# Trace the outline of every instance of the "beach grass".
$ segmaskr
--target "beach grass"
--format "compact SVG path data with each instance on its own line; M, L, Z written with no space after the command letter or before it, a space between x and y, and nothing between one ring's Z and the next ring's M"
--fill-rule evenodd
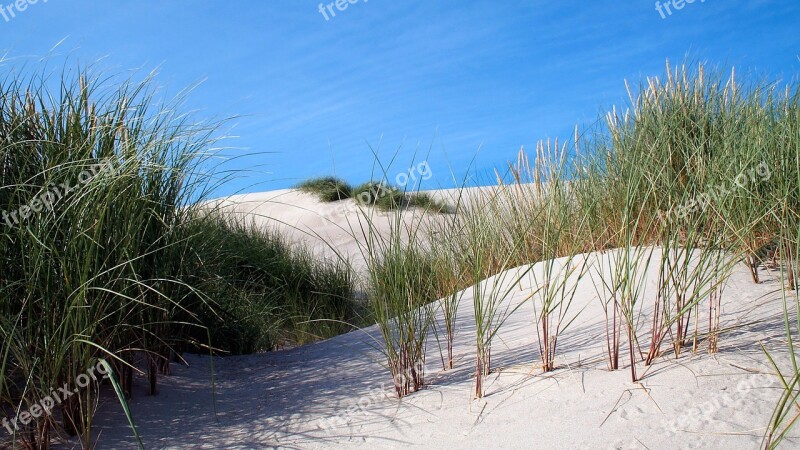
M352 321L357 314L350 297L352 289L349 268L316 260L306 251L295 249L274 234L209 214L204 202L210 192L227 178L205 172L219 137L215 126L182 114L180 98L164 104L153 99L150 78L140 83L118 81L90 71L64 71L63 79L51 80L39 75L13 75L0 80L0 208L3 212L0 251L0 414L13 418L49 400L57 386L75 387L88 370L107 363L115 371L110 377L132 428L134 421L127 406L134 372L146 374L151 395L158 391L158 377L169 374L169 365L186 349L215 354L246 353L271 349L281 342L303 343L341 333L351 328L326 320ZM94 448L97 435L93 427L102 381L94 380L57 405L58 414L42 414L14 425L11 445L47 449L55 435L78 436L81 447Z
M369 314L354 298L354 275L350 267L338 259L326 260L313 255L306 247L292 244L276 231L264 228L223 211L205 211L188 224L192 256L204 263L192 274L195 286L205 294L214 308L202 309L200 322L208 327L213 346L226 354L248 354L272 350L288 345L300 345L339 335L362 325ZM193 339L202 342L202 335L196 332Z
M489 188L472 205L459 205L455 220L448 226L437 226L424 239L447 242L456 255L446 276L457 273L462 281L450 287L454 294L513 267L598 251L608 260L593 262L591 268L564 265L560 274L552 263L542 279L533 283L546 294L537 308L542 366L552 371L559 324L568 324L570 291L563 282L574 269L581 278L589 272L607 312L608 358L611 369L627 366L634 381L638 380L637 364L649 365L662 354L661 345L668 338L676 358L686 347L696 353L704 341L709 352L717 352L721 340L719 324L725 281L737 263L746 265L755 283L760 282L759 270L767 257L782 258L786 267L794 267L794 249L784 245L776 252L785 222L775 212L796 201L797 145L797 88L794 84L779 90L773 83L753 82L750 86L737 81L734 70L727 75L698 64L668 65L662 77L643 80L637 88L627 84L630 103L605 114L594 129L576 133L572 153L565 145L542 143L537 151L537 163L545 161L542 154L556 155L547 165L519 174L528 155L520 154L514 184ZM489 371L491 325L495 303L478 289L473 293L478 341L478 383ZM655 307L649 334L636 335L646 295L644 281L649 271L660 271L658 293L647 298ZM619 358L622 341L627 341L627 362L621 364ZM796 285L795 271L787 271L787 286Z
M328 203L352 198L361 205L374 207L382 211L390 211L411 208L416 208L435 213L452 213L452 208L446 202L438 200L428 193L417 191L408 191L402 188L391 185L384 181L369 181L356 186L352 187L345 181L335 177L323 177L307 180L297 185L296 189L315 195L320 201Z
M353 188L345 181L336 177L330 176L310 179L301 183L296 187L300 190L314 195L324 202L333 202L343 200L351 197L353 193Z
M739 263L746 267L754 284L762 282L764 264L769 260L781 269L786 333L791 364L788 370L767 353L784 387L763 440L766 448L777 446L796 423L800 376L795 351L800 216L800 88L757 80L743 85L734 73L711 70L701 64L667 65L664 75L628 87L629 103L604 114L593 128L576 132L569 146L556 140L539 143L532 165L522 150L515 165L496 172L497 183L454 207L425 192L411 192L376 181L354 187L335 177L314 178L297 187L327 203L350 199L372 208L361 208L351 232L360 244L367 271L356 275L344 254L337 260L323 260L276 233L209 207L204 201L218 181L201 170L217 137L214 124L190 123L177 106L155 104L146 83L108 87L87 73L63 79L52 93L40 77L7 78L0 83L0 205L4 209L0 269L4 277L0 315L0 412L12 414L40 403L55 387L73 383L86 370L106 360L114 369L115 390L126 413L133 372L146 370L152 394L174 358L185 350L222 354L246 354L328 338L374 321L380 336L375 340L400 398L426 387L426 358L431 336L439 337L444 370L458 365L453 353L457 314L465 294L471 294L475 332L475 398L485 396L494 340L509 316L532 304L540 367L547 372L558 370L559 337L580 314L571 307L578 282L589 277L606 315L606 353L610 370L628 369L634 383L648 374L637 369L664 357L681 358L686 352L717 352L725 339L719 328L725 281ZM79 436L83 447L94 447L93 420L100 388L99 381L60 406L60 424L48 414L14 434L14 440L32 448L48 448L53 431ZM645 304L653 306L646 333L639 328ZM646 291L647 275L657 272L656 290ZM391 221L387 232L378 225L376 213ZM527 281L532 287L518 296L519 286ZM362 288L367 302L353 301ZM503 172L512 174L512 183L504 182Z
M437 287L436 273L433 269L434 260L418 236L421 231L422 216L413 211L397 210L393 213L391 228L388 236L376 227L373 210L363 210L360 218L365 240L361 250L367 264L368 275L365 283L369 305L381 335L379 350L383 353L398 397L402 398L424 387L426 372L426 351L430 334L435 326L435 300L442 296Z

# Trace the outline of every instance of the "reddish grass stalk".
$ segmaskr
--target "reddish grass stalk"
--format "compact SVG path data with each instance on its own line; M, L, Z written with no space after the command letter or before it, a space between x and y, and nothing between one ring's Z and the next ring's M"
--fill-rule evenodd
M169 376L171 373L170 364L174 357L175 352L173 350L169 350L158 359L158 367L160 375Z
M709 317L708 349L709 353L714 353L718 352L719 329L721 309L721 305L723 286L721 283L718 288L713 291L710 296Z
M483 394L483 387L484 367L482 363L482 359L479 355L476 360L476 385L475 398L482 398Z
M49 414L45 414L44 418L36 419L32 426L27 433L21 430L20 435L23 446L27 449L44 450L48 450L51 448L50 433L51 419Z
M550 344L552 338L549 334L548 324L549 315L545 314L541 320L542 332L542 339L540 342L540 351L544 372L548 372L554 370L553 357L552 355L553 351Z
M609 327L608 315L606 312L606 330L607 350L609 361L610 370L618 370L619 366L620 338L621 317L618 313L619 306L616 300L616 296L612 300L612 321Z
M635 335L632 328L631 324L627 324L626 320L626 325L628 337L629 345L630 366L631 372L632 382L638 381L635 363Z
M149 389L149 395L154 396L157 394L157 384L159 371L156 356L148 354L148 367Z
M678 317L676 324L677 325L676 338L674 344L674 349L676 358L679 357L688 337L689 327L692 314L692 309L689 309L686 313L682 313L685 306L685 294L678 294L676 297L676 317Z
M478 351L476 371L476 390L475 394L476 398L482 398L484 395L483 387L485 379L490 373L491 350L489 349Z
M785 241L786 257L786 262L788 270L788 286L789 290L798 290L798 285L796 277L796 272L800 271L800 267L796 268L795 269L792 249L792 245L787 238Z
M549 314L544 314L540 321L542 333L539 342L539 347L541 358L543 372L550 372L555 370L555 358L557 350L557 343L559 331L559 326L551 327Z
M541 335L538 340L538 344L540 352L540 356L542 363L542 370L545 372L549 372L554 369L551 355L553 351L550 344L551 340L549 325L550 315L547 311L547 305L543 305L543 310L540 317L541 331ZM549 289L549 279L544 284L544 291L543 298L547 298L547 293Z
M447 360L444 365L444 369L447 370L453 369L453 343L454 339L452 335L448 329L447 344Z
M443 360L443 366L444 370L449 370L453 368L453 351L455 335L455 327L456 315L459 301L457 292L453 292L450 296L449 300L444 300L444 314L445 330L446 334L445 338L446 342L447 358L446 362ZM451 287L453 291L457 290L457 286L454 282Z
M662 292L659 290L654 306L654 311L651 332L651 340L649 349L645 361L645 366L650 366L660 354L661 345L665 336L664 329L664 316L662 310L662 303L663 299ZM661 282L659 279L659 286ZM662 277L661 273L659 276Z
M760 284L760 278L758 269L759 261L757 255L753 253L749 253L745 258L746 264L750 272L752 280L755 284Z
M402 398L414 392L421 390L424 386L424 359L416 363L407 345L404 345L400 351L397 360L389 362L390 369L392 374L395 388L398 398Z

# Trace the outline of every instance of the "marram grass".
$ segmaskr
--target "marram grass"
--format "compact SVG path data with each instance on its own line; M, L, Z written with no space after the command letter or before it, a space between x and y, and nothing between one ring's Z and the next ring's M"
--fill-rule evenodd
M590 277L607 312L607 350L610 369L629 369L633 381L647 375L637 369L664 357L680 358L685 352L716 351L725 341L718 328L724 281L735 264L745 264L755 282L760 282L766 258L782 269L786 331L792 367L780 374L784 389L764 437L764 447L778 446L797 422L798 373L793 344L799 324L790 312L797 303L800 191L800 92L796 84L742 83L735 75L707 70L703 65L668 67L663 75L628 88L630 103L603 116L597 127L575 136L571 145L539 146L533 166L522 153L511 184L500 184L438 216L446 207L432 198L375 183L355 188L334 177L309 181L300 187L330 202L349 198L393 212L389 236L378 233L373 208L363 208L359 222L367 275L358 280L345 262L321 261L307 251L290 246L278 235L199 207L214 184L200 169L215 140L214 126L192 124L171 105L155 105L145 82L109 89L87 74L65 79L53 93L40 78L9 77L0 84L0 206L8 215L0 233L0 412L6 415L27 409L102 360L115 367L114 390L125 411L134 366L147 369L153 393L175 354L188 348L227 354L266 350L288 342L301 343L347 331L361 317L372 317L378 324L380 346L400 397L425 387L427 348L440 330L433 316L440 307L443 315L441 356L446 370L462 362L452 354L456 315L465 291L474 299L476 397L484 396L486 378L491 372L491 343L514 308L507 303L516 284L531 277L532 264L542 263L532 280L534 312L541 368L558 371L559 336L580 312L571 308L575 280ZM96 444L92 421L102 386L94 384L60 407L60 415L38 419L12 436L16 443L46 449L55 433L75 434L86 449ZM645 300L653 302L655 312L644 334L636 326ZM646 270L658 271L657 290L647 300L642 284ZM369 312L350 300L358 287L366 289ZM596 261L581 259L582 253L604 251ZM77 188L53 194L64 182Z
M348 266L316 260L305 250L292 248L273 232L252 229L211 212L203 201L220 180L201 170L214 154L215 126L194 121L180 112L180 102L161 104L152 99L149 79L140 84L123 82L115 86L86 70L73 76L67 70L59 81L17 74L0 81L0 212L4 212L0 232L0 416L13 418L38 404L59 386L72 386L87 369L104 361L114 368L112 394L96 381L58 405L54 414L41 414L26 424L15 422L7 444L46 449L54 436L76 436L83 448L94 448L97 435L92 426L98 398L104 394L118 398L132 426L135 421L127 407L134 372L146 373L151 394L158 391L158 377L169 374L169 363L187 349L226 354L267 350L286 342L302 343L350 330L343 322L358 322L359 310L351 300L352 280Z
M587 263L588 267L573 268L579 279L589 274L608 312L608 356L611 369L628 368L634 380L646 375L636 368L668 355L679 358L684 351L717 351L720 345L719 315L724 299L724 282L736 264L745 264L755 282L760 282L759 270L767 259L780 262L788 289L797 288L797 250L786 230L793 229L787 211L799 210L800 91L795 83L783 87L764 81L742 82L733 71L727 74L698 65L667 66L663 76L645 79L637 87L627 84L630 103L603 116L597 127L575 135L574 148L555 144L557 158L544 159L538 151L537 163L548 163L522 174L526 155L518 161L515 184L486 188L480 197L458 207L452 220L437 224L420 236L420 242L433 242L431 251L443 261L439 275L428 282L448 288L443 301L509 268L595 251L605 252L606 259ZM563 282L569 274L545 270L544 278L533 283L544 296L537 301L542 367L553 370L559 327L580 312L569 313L570 289ZM478 289L473 294L476 308L478 383L490 370L489 341L479 336L493 336L494 303ZM647 271L659 271L658 289L648 297L656 309L646 334L636 330L645 297L643 277ZM778 413L774 428L782 420L794 423ZM619 358L625 344L625 362Z

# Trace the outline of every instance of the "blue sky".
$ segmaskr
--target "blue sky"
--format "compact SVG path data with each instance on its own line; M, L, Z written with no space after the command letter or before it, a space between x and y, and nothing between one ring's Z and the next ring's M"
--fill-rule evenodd
M237 137L227 141L227 155L248 155L227 165L226 169L243 169L242 175L219 190L218 195L284 188L308 177L335 173L355 183L371 178L375 150L386 163L397 153L389 178L409 167L415 152L417 160L426 159L433 175L424 187L451 187L470 168L478 176L515 158L521 145L532 150L539 139L570 136L575 125L593 123L600 111L625 101L624 79L635 81L662 73L667 58L676 63L688 58L726 67L735 66L740 75L796 82L800 67L800 3L795 0L698 0L661 16L653 1L550 1L358 0L327 19L319 11L320 0L178 0L162 1L40 0L11 16L8 5L0 17L0 50L6 59L0 72L47 55L51 65L60 60L94 64L111 73L159 68L158 82L166 96L199 81L204 82L193 91L186 106L209 118L237 117L224 130Z

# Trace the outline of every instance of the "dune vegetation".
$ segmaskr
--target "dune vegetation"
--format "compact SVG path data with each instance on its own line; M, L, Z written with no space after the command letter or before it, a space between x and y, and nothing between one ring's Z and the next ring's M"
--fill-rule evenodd
M700 65L667 66L663 77L646 79L639 88L628 87L629 105L608 112L596 128L576 132L572 141L542 141L531 160L523 150L516 163L497 173L497 183L477 199L458 199L456 215L411 234L412 243L390 237L370 262L371 275L382 282L371 290L381 308L391 308L377 317L388 348L405 347L411 335L414 348L421 346L430 313L418 307L426 302L386 301L384 283L392 283L401 298L440 300L437 304L444 317L452 317L459 290L475 289L476 365L476 397L483 395L481 381L491 370L491 338L510 312L503 304L508 280L483 281L496 275L534 277L530 300L537 312L539 349L542 371L557 370L558 335L581 313L570 309L577 281L590 278L605 312L609 370L627 369L633 382L640 378L642 369L662 357L680 358L682 352L717 351L722 334L719 328L720 305L724 302L724 283L737 263L746 265L756 284L765 265L780 271L785 282L786 332L793 363L790 372L782 374L784 393L763 441L766 448L776 446L799 416L796 407L800 389L800 376L792 345L800 326L788 311L797 307L798 245L800 210L800 94L797 84L738 83L734 71L727 75ZM660 274L650 331L637 335L635 323L639 319L645 275L649 270ZM398 367L409 370L424 366L414 352L399 360L393 351L386 354L396 380ZM416 282L419 267L430 267L429 287ZM384 272L384 260L392 260L392 277L375 276ZM447 320L442 335L452 335L454 325ZM534 263L544 264L538 276L529 268ZM508 269L528 266L524 271L509 275ZM412 379L425 379L414 369Z
M230 220L219 211L210 210L202 203L216 183L225 182L202 170L213 154L216 126L192 121L180 112L180 103L158 104L151 95L150 82L110 84L99 74L66 71L63 80L17 74L0 82L0 207L4 219L0 231L0 416L23 420L4 424L3 434L20 446L45 450L56 436L80 435L81 446L93 448L92 424L101 383L112 383L126 412L134 371L147 372L151 394L157 391L158 377L169 373L169 363L188 350L221 355L256 352L332 336L353 329L345 323L359 323L361 310L352 300L351 270L339 261L322 262L300 248L293 247L273 232ZM84 388L54 405L53 393L57 387L77 385ZM112 377L84 382L88 368L105 367Z
M412 192L391 185L384 181L370 181L354 187L350 186L346 181L335 177L322 177L308 180L297 185L297 189L315 195L321 202L334 202L349 199L353 199L360 205L375 207L380 210L388 211L412 208L417 208L427 211L439 213L446 213L451 212L451 207L445 203L434 198L430 194L418 191Z
M724 334L718 327L725 281L737 264L745 264L757 284L765 265L779 270L784 281L785 323L791 369L773 364L784 390L764 437L764 447L776 447L799 416L800 370L793 347L800 325L796 320L800 223L800 90L796 84L746 83L699 65L668 66L663 76L628 88L629 104L607 113L595 128L577 131L569 141L543 141L532 156L523 151L476 197L455 196L451 206L423 192L409 192L377 181L354 187L335 177L308 180L297 187L327 203L351 199L371 208L361 208L362 253L367 272L357 274L346 259L324 260L277 234L208 206L207 197L221 181L205 170L217 135L214 125L191 123L177 105L155 103L146 83L112 87L85 72L59 80L53 92L47 79L20 76L0 82L0 207L5 211L0 236L0 413L10 418L43 404L55 386L72 385L90 368L100 365L110 372L109 380L94 380L67 401L14 430L13 441L29 448L48 448L55 435L78 435L85 449L95 445L92 423L102 385L109 383L126 413L134 371L147 372L151 392L185 351L221 355L251 353L311 342L376 322L385 361L399 398L425 388L426 350L432 334L442 349L443 370L452 369L456 314L464 291L473 293L475 340L475 398L485 395L485 378L492 372L492 340L514 309L505 300L525 278L533 286L526 300L536 313L530 331L536 338L541 372L558 371L559 337L582 312L572 307L578 281L590 279L605 314L607 367L636 382L653 361L699 351L716 352ZM658 273L657 295L646 334L637 330L646 272ZM373 210L389 211L396 218L388 234L377 229ZM354 300L362 290L367 301Z

